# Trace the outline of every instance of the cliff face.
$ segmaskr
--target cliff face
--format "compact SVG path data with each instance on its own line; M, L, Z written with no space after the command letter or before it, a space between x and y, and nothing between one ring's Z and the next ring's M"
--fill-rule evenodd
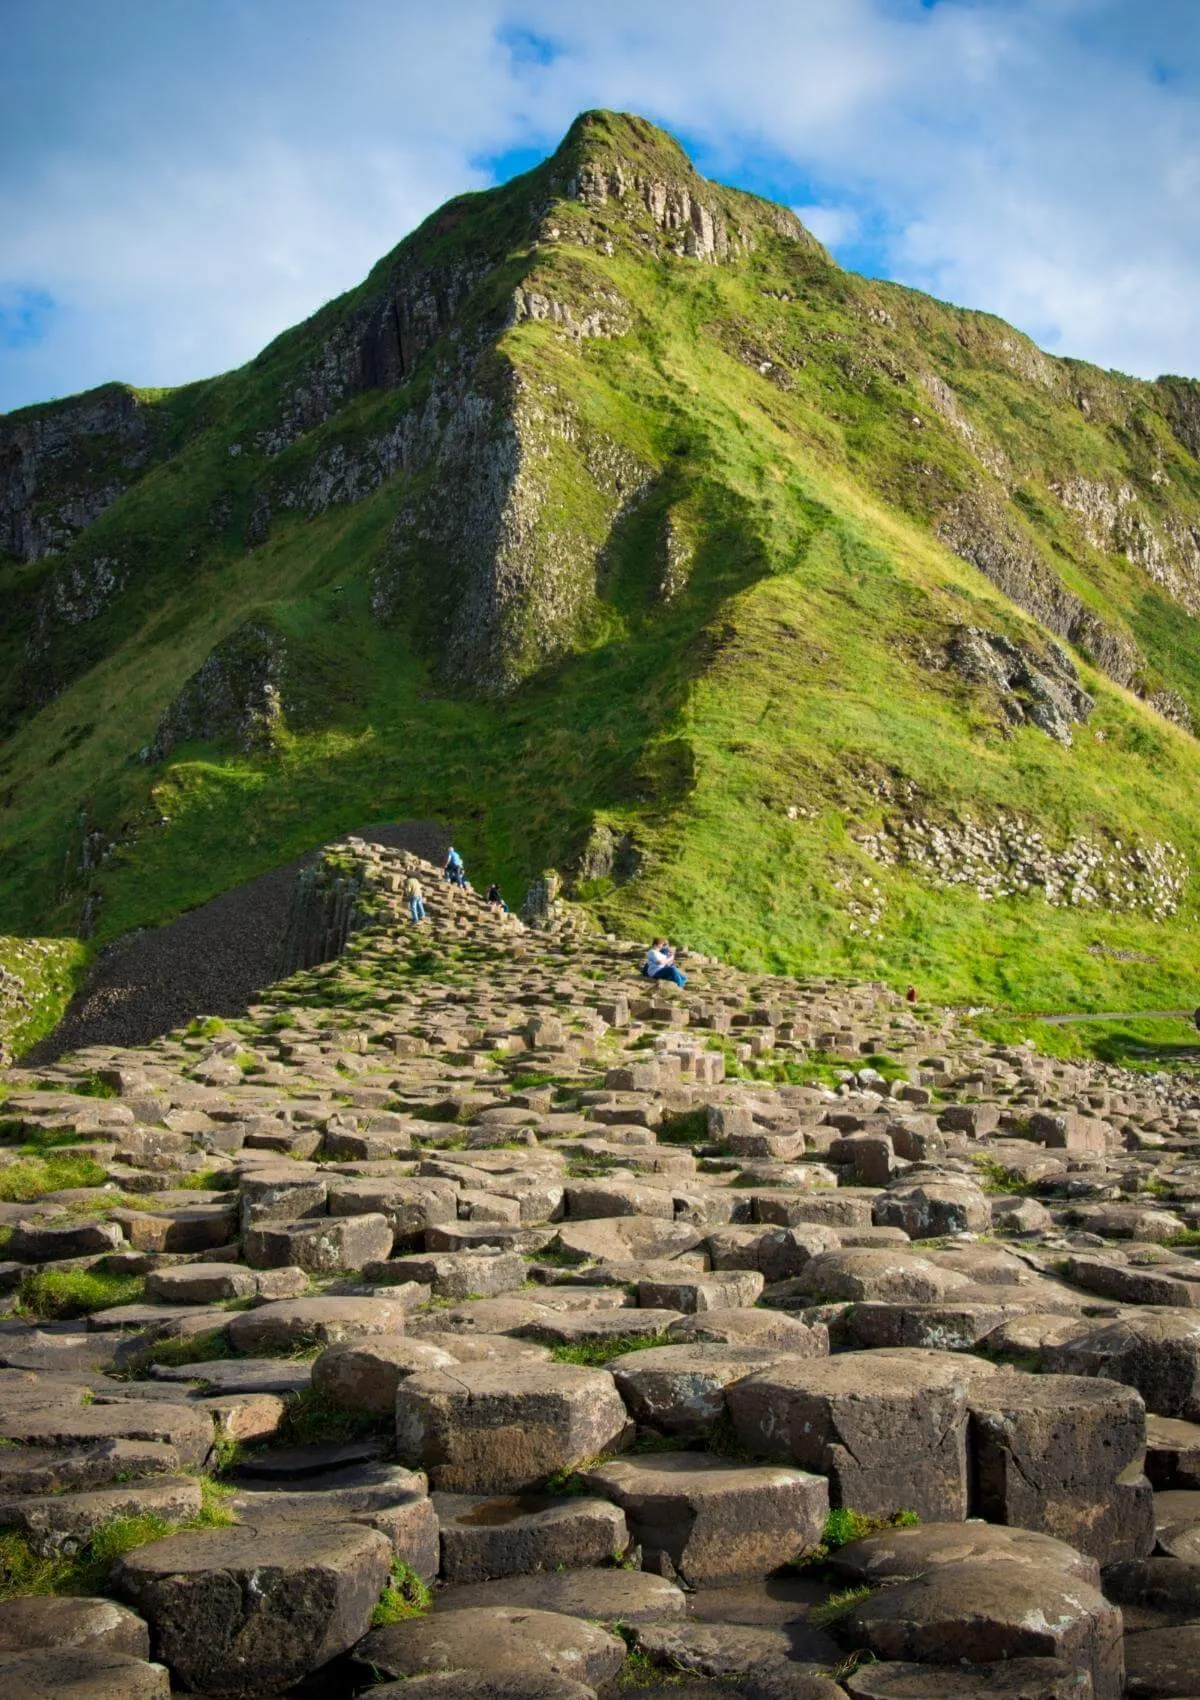
M1187 933L1200 747L1200 386L1185 377L1145 383L1048 356L1003 322L841 270L789 211L700 177L675 142L638 118L585 113L546 163L494 191L455 198L383 259L361 286L286 333L238 373L150 397L116 387L0 419L0 723L13 733L0 759L0 909L72 926L84 902L102 932L168 912L342 827L397 812L461 823L515 879L558 860L599 900L691 917L735 833L748 896L724 951L879 951L878 972L911 959L928 896L925 863L888 845L963 844L962 867L983 868L991 845L1042 845L1035 876L956 890L949 958L996 924L963 920L971 902L1033 904L1032 892L1079 891L1078 905ZM1171 904L1121 902L1121 884L1160 864L1172 870ZM781 880L800 930L787 948L760 935ZM633 877L597 872L589 843L623 844ZM1043 945L1050 963L1091 947L1070 929Z
M118 499L146 467L154 451L157 432L154 410L128 388L113 383L81 396L0 419L0 555L7 554L24 563L57 554Z

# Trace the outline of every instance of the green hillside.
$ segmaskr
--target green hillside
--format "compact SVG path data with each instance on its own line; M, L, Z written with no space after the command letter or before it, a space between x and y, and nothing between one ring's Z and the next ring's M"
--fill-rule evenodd
M599 918L627 935L657 925L744 966L915 979L926 996L1011 1009L1155 1008L1195 1002L1200 685L1200 384L1180 378L1147 383L1048 356L1003 322L841 270L786 210L699 178L672 140L640 119L595 112L579 119L552 160L501 188L451 201L378 265L364 284L282 337L242 370L174 392L109 389L0 418L0 934L55 939L62 963L132 928L154 924L331 836L369 821L416 816L447 820L477 877L499 877L512 901L544 866L561 867Z

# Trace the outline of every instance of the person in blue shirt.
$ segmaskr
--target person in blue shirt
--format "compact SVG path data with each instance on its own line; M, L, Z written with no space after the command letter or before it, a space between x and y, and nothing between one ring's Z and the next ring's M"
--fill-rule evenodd
M455 884L461 888L466 886L465 868L463 859L457 850L452 845L448 851L444 871L444 877L447 882Z

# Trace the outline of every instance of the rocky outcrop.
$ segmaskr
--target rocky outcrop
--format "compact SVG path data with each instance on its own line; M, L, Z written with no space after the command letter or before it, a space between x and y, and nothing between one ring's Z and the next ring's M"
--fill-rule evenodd
M631 832L617 832L605 822L596 822L592 827L576 864L573 880L574 885L610 880L617 885L623 885L638 874L642 865L642 857Z
M1000 590L1054 634L1069 641L1086 654L1091 661L1118 684L1128 687L1136 683L1145 663L1133 640L1105 622L1064 586L1027 537L1006 519L999 507L979 495L964 496L941 515L936 528L939 539L981 571Z
M587 311L581 311L567 301L547 295L535 287L522 286L515 291L511 303L508 323L517 324L524 320L547 321L559 326L576 341L592 338L607 338L626 334L632 318L629 307L617 290L600 292L602 297Z
M267 617L255 617L247 621L212 651L160 719L152 746L144 754L145 759L162 760L179 744L190 742L230 742L247 752L272 748L283 721L282 685L285 656L283 636Z
M1087 721L1095 700L1080 686L1074 665L1062 650L1051 644L1041 653L1026 643L1016 643L998 633L965 626L956 629L946 647L948 665L964 679L986 687L997 700L1009 723L1035 725L1066 746L1072 744L1072 726Z
M1153 708L1164 718L1191 734L1195 733L1195 724L1192 712L1188 704L1178 692L1170 689L1160 689L1147 698L1149 706Z
M280 950L277 971L280 978L337 958L344 950L350 934L362 923L369 911L370 876L364 862L330 852L299 871L292 896L283 943Z
M1011 467L1005 455L969 418L952 387L936 373L921 374L920 382L937 412L954 430L977 460L991 473L1006 484L1011 476Z
M647 486L651 471L613 439L583 429L557 393L534 385L515 367L506 367L487 392L474 387L438 414L443 429L423 432L421 447L431 454L416 495L404 505L394 526L386 563L377 576L372 607L379 618L391 618L405 608L427 611L437 621L436 642L447 677L485 691L500 692L568 649L593 608L604 551L614 526ZM588 486L591 498L574 525L546 521L554 476Z
M1113 485L1076 475L1056 483L1052 488L1063 506L1080 520L1089 544L1107 553L1117 553L1142 570L1175 601L1193 615L1200 614L1200 527L1190 526L1176 515L1166 515L1154 522L1129 484Z
M22 561L34 561L56 554L111 505L148 465L158 434L154 409L126 387L113 384L65 401L27 409L0 419L0 555L7 553Z
M423 355L450 329L475 286L491 270L492 258L483 255L431 267L422 266L411 251L403 252L380 289L325 334L315 355L284 398L277 421L257 436L257 447L268 456L276 456L329 418L356 396L375 389L395 389L409 381ZM447 207L436 218L445 219L452 209Z
M1195 459L1200 461L1200 381L1190 378L1171 376L1164 376L1157 380L1156 387L1162 398L1167 419L1176 438Z
M105 613L113 600L124 588L128 575L128 567L119 557L105 553L96 553L87 558L74 558L51 570L38 595L32 628L26 644L26 654L32 662L47 654L62 629L91 623Z
M1128 844L1114 838L1099 839L1080 834L1057 846L1050 843L1039 828L1009 811L999 811L993 820L909 811L887 817L880 828L856 835L862 850L883 866L909 868L940 888L967 887L982 899L1040 896L1053 907L1089 907L1116 912L1140 913L1160 922L1177 912L1190 871L1185 856L1171 843Z

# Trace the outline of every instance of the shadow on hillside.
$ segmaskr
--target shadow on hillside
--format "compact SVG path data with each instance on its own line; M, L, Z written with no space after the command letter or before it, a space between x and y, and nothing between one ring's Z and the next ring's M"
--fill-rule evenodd
M1164 1067L1191 1065L1200 1065L1200 1034L1196 1043L1151 1043L1124 1029L1105 1035L1095 1043L1094 1053L1101 1061L1116 1066L1143 1066L1157 1064Z

